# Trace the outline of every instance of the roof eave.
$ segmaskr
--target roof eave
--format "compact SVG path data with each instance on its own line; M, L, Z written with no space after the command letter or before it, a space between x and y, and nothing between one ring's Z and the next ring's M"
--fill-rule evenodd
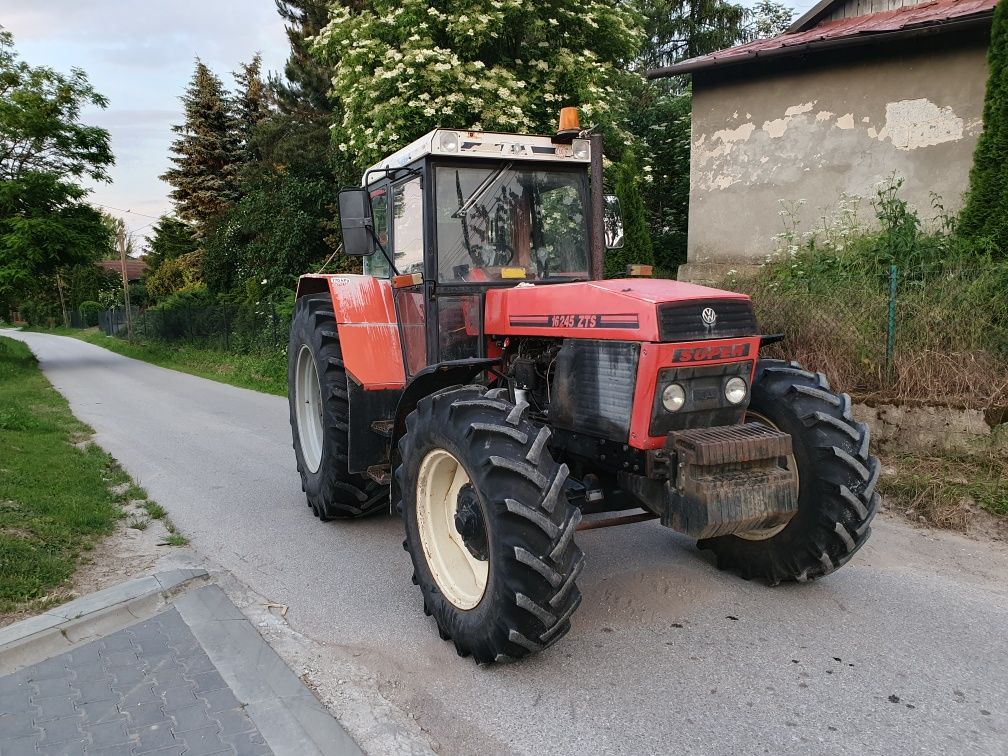
M845 47L875 45L889 42L899 38L909 38L947 31L962 29L989 24L993 16L993 10L964 18L950 19L887 32L865 33L835 39L819 40L761 51L756 51L749 55L720 58L703 58L690 60L667 67L652 69L646 72L646 79L655 79L687 74L718 67L737 66L759 60L764 60Z

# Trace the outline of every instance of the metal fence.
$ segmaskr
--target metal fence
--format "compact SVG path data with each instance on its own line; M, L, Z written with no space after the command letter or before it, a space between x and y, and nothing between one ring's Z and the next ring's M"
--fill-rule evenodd
M914 402L979 408L1008 407L1008 280L1004 271L992 267L934 272L893 269L877 278L838 270L805 278L758 275L752 278L723 282L724 287L751 294L762 333L783 333L786 339L765 349L765 356L798 361L809 369L825 372L834 387L863 400ZM287 342L290 315L269 302L253 305L214 302L133 310L133 336L144 341L189 344L228 351L257 351L281 349ZM118 308L101 313L97 322L104 334L126 336L125 310Z
M808 280L760 276L727 284L751 295L762 332L783 334L786 339L767 348L765 355L799 361L807 368L824 372L835 387L865 400L912 402L979 408L1008 405L1008 299L1004 272L992 268L960 269L929 273L892 267L887 275L876 277L841 272Z
M195 304L171 307L131 308L133 337L150 342L183 343L226 351L273 350L286 345L289 329L289 316L280 312L274 303L267 302L254 305L223 303ZM125 307L108 309L98 315L97 326L105 335L127 338L130 323ZM85 313L75 313L71 319L73 327L86 327L87 318Z

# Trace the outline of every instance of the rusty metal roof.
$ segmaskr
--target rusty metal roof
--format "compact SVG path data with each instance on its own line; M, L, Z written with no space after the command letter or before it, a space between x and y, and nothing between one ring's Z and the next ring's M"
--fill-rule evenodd
M723 65L738 64L766 58L847 45L877 42L941 26L958 26L987 21L992 17L997 0L934 0L903 8L825 22L808 29L759 40L717 52L683 61L673 66L648 71L648 79L688 73Z
M147 263L140 259L132 258L128 257L125 264L127 278L130 282L140 280L147 267ZM107 271L117 274L121 277L122 273L122 268L121 261L117 259L115 260L99 260L95 264Z

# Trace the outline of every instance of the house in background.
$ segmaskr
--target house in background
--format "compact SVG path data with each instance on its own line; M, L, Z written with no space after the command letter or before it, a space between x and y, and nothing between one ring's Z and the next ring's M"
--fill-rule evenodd
M141 259L127 257L125 264L127 283L134 283L139 281L146 270L147 266L146 262ZM96 262L96 266L122 277L122 264L120 260L101 260Z
M905 180L901 195L925 218L933 217L932 192L939 194L947 211L960 209L981 124L987 72L986 57L995 0L822 0L779 36L746 44L649 72L651 79L690 73L693 85L688 263L679 268L680 280L715 281L728 271L760 263L778 247L774 237L783 231L782 207L792 208L801 231L813 229L834 214L845 195L862 198L860 222L874 221L870 203L878 185L894 173Z

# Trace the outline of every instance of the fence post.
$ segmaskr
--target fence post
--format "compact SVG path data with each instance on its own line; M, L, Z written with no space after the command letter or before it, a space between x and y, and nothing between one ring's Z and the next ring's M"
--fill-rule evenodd
M891 374L895 341L896 319L896 306L898 275L898 266L894 264L890 266L889 281L890 285L886 347L886 371L887 377Z
M229 304L225 303L223 308L224 312L224 327L225 349L226 351L230 351L230 332L229 317Z

